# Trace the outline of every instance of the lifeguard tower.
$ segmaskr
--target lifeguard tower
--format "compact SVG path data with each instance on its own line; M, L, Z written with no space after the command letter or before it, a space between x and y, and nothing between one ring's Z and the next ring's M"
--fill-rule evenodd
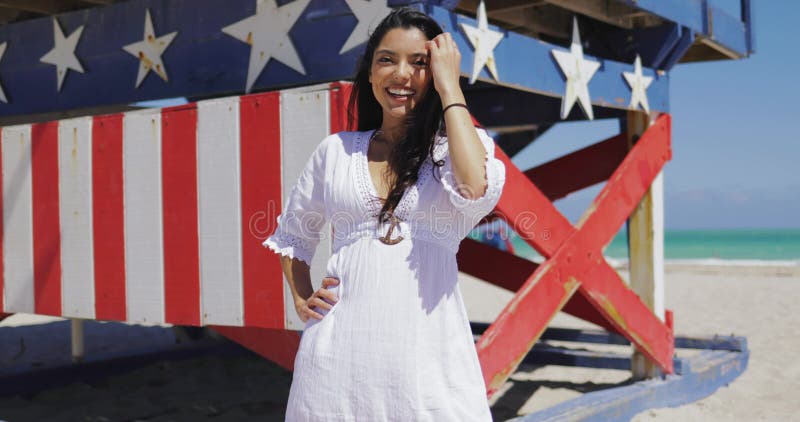
M741 0L741 16L732 16L707 0L463 0L338 0L129 0L11 1L0 3L0 167L2 178L0 314L32 313L73 319L75 353L81 355L81 320L209 327L291 370L300 327L277 258L259 245L272 230L284 199L316 143L329 133L345 130L348 84L371 28L393 7L411 5L430 14L454 35L463 56L463 86L474 118L494 134L508 174L503 196L488 220L501 219L546 259L541 265L468 238L460 245L459 270L516 293L493 324L473 324L487 388L493 395L522 361L631 369L638 386L593 393L523 418L527 421L565 418L626 419L645 408L692 402L731 381L745 369L748 355L744 338L677 339L663 301L663 167L670 159L669 70L683 62L744 59L754 51L750 0ZM510 159L558 122L587 119L618 119L620 134L532 169L518 169ZM603 189L575 226L557 211L552 201L605 181ZM603 257L603 249L626 222L629 236L630 284L626 283ZM542 339L634 345L633 357L546 348ZM548 329L549 320L561 310L602 327L600 331ZM322 242L312 265L312 280L319 280L331 246ZM188 105L139 109L142 101L187 97ZM675 359L675 348L708 349L691 359Z

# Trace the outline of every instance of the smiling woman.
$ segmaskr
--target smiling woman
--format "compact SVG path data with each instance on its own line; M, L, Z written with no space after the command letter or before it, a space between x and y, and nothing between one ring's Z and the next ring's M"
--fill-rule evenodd
M425 46L428 39L424 33L416 28L396 28L387 32L381 41L370 69L369 81L372 86L372 92L382 109L386 111L383 117L387 127L400 128L405 119L419 102L426 93L431 82L431 75L428 66L428 53Z
M494 155L494 143L483 129L476 129L466 108L460 86L460 55L451 36L426 14L402 7L385 18L371 36L356 75L348 111L351 125L358 118L358 131L337 133L324 139L309 159L278 220L278 230L263 243L282 256L282 265L301 319L306 322L295 364L286 417L290 421L491 421L486 390L460 290L455 256L461 241L481 218L494 209L505 181L505 167ZM313 291L308 266L321 239L322 225L328 219L334 228L333 249L320 290Z

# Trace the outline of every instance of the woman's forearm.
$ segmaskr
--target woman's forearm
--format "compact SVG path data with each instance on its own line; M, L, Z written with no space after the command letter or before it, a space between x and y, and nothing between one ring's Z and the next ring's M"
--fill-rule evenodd
M450 157L452 161L453 172L459 189L464 197L473 199L482 197L487 187L485 169L485 160L486 152L480 140L468 110L460 107L451 107L445 113L444 118L446 123ZM443 107L455 103L465 103L463 94L459 88L451 94L443 95L442 100Z
M281 256L281 263L284 274L291 291L294 301L296 305L300 302L307 300L313 293L313 288L311 282L309 265L302 261L296 258L292 258L285 256Z

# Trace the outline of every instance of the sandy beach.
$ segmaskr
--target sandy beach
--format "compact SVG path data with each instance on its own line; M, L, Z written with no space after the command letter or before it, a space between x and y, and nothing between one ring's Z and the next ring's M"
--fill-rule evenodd
M676 334L690 336L707 336L715 334L746 336L751 352L749 367L743 375L708 398L681 407L649 410L635 416L635 421L671 421L792 420L800 409L795 400L800 394L800 365L793 352L800 344L800 316L794 310L800 278L800 267L786 268L675 265L666 268L667 308L674 310ZM26 395L0 397L0 420L5 421L213 421L282 421L292 373L263 359L245 355L233 357L209 356L184 360L155 362L134 371L90 382L79 382ZM614 386L628 379L628 371L586 369L551 366L522 366L491 401L495 420L503 420L542 409L591 391ZM472 321L491 321L509 300L510 293L462 274L461 287ZM0 323L3 327L46 323L55 319L18 314ZM562 327L586 327L590 325L566 315L558 315L552 325Z

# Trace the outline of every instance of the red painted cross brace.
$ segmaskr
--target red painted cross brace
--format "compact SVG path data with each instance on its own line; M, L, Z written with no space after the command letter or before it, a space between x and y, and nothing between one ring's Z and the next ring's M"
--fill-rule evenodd
M476 344L487 387L490 396L502 385L530 350L557 312L563 309L576 291L581 292L572 301L586 306L583 312L596 322L622 334L665 373L673 373L674 341L672 331L639 298L604 259L602 251L636 207L670 156L670 115L662 115L641 137L610 176L607 183L575 227L557 210L550 200L529 178L530 174L521 172L500 149L496 154L505 162L507 178L503 194L494 212L509 223L517 233L547 259L538 268L534 263L470 240L463 241L458 257L461 270L512 290L516 290L516 294ZM590 152L597 158L596 151L582 151L583 158ZM510 277L526 281L519 283L502 277ZM605 142L624 140L624 135ZM497 259L487 263L487 255Z

